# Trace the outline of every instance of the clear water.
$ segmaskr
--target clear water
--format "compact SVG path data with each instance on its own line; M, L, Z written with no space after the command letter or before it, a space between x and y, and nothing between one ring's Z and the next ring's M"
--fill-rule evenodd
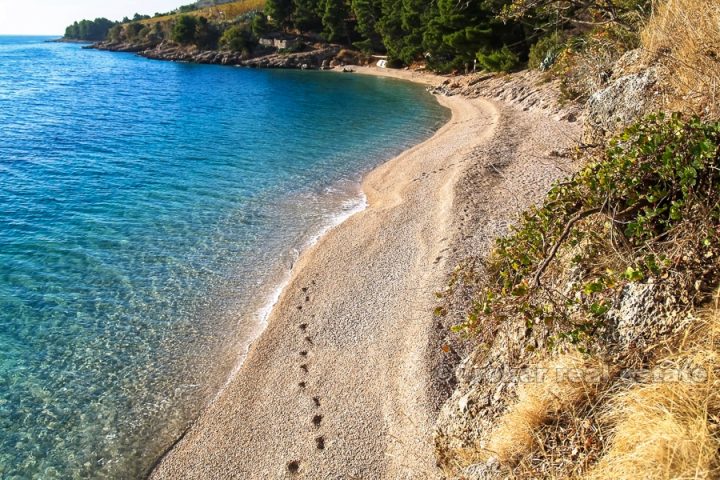
M220 388L258 326L258 315L304 245L338 216L358 206L361 173L427 137L447 119L447 114L422 88L398 81L318 72L263 71L149 61L132 55L83 50L77 45L44 43L42 38L0 37L0 478L139 478L177 437Z

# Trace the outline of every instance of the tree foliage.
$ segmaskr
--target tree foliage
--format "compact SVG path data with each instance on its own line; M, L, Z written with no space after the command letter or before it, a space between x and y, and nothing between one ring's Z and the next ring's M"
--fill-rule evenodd
M293 11L293 6L294 4L293 0L267 0L265 7L265 12L272 22L272 24L279 28L285 28L290 24Z
M100 41L106 38L111 28L118 24L105 18L98 18L94 20L84 20L74 23L66 28L66 31L64 37L68 39L94 41Z
M221 47L234 51L247 53L255 44L254 36L252 30L246 25L234 25L224 32L219 42Z
M318 0L293 0L293 9L292 18L295 28L302 32L320 31L322 28L322 21L318 6L319 6Z
M197 19L193 16L187 15L180 15L177 19L172 31L172 39L173 41L183 45L187 45L193 43L195 39L196 28L198 23Z
M346 21L349 15L348 7L344 0L322 0L320 3L325 5L322 11L322 17L323 33L326 39L330 42L341 42L348 38L349 40L347 25Z
M386 53L393 67L422 60L437 71L466 71L476 68L497 71L510 71L530 60L533 67L551 65L562 49L562 43L566 38L608 25L621 29L636 22L648 8L650 0L321 0L267 0L263 12L248 12L236 18L208 21L196 13L184 14L195 9L181 7L178 14L159 29L146 21L147 17L137 14L119 27L105 19L79 22L68 27L66 37L95 40L108 38L114 41L145 41L149 43L170 39L183 45L195 45L204 49L216 48L221 37L223 47L244 50L260 37L274 30L320 35L329 42L353 46L367 53Z

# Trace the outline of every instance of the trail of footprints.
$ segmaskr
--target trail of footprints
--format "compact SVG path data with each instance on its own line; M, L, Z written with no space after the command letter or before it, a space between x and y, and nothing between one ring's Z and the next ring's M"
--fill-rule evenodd
M300 331L302 339L302 346L299 352L299 367L301 379L298 385L302 395L311 396L308 392L309 385L307 379L310 373L310 365L308 359L314 344L312 336L308 332L309 323L300 323L298 327ZM310 420L310 424L315 433L314 440L315 449L320 452L326 449L326 441L324 436L320 432L323 420L323 416L321 413L321 398L318 396L312 396L313 407L316 411ZM287 469L290 474L294 475L300 473L301 462L297 460L292 460L287 465ZM310 291L310 287L304 287L301 292L305 295L304 301L308 304L311 300ZM297 310L302 311L304 306L298 306ZM313 280L310 285L315 286L315 281Z

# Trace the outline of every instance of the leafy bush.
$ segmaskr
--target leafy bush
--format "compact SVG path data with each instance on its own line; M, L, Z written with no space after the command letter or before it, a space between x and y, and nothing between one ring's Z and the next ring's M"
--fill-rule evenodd
M538 69L542 71L547 70L554 65L564 45L561 35L554 33L542 38L531 47L529 52L528 67L532 69Z
M246 25L234 25L226 30L223 34L219 42L221 47L238 52L246 52L256 44L252 34Z
M217 46L220 35L216 26L208 21L205 17L198 17L196 23L194 39L194 42L199 48L207 50L216 48Z
M195 35L197 24L197 20L194 16L186 15L179 15L177 19L172 31L172 40L177 43L184 45L192 44L195 40Z
M263 12L259 12L252 16L251 28L254 35L259 37L266 34L270 31L270 27L267 16Z
M520 60L517 54L510 50L506 45L501 48L503 49L486 52L481 51L477 53L477 59L479 64L483 69L494 72L508 72L513 70L518 67Z
M587 339L604 325L607 313L625 284L652 279L656 283L683 276L692 279L690 283L717 281L720 243L720 123L704 123L695 118L685 122L678 114L670 117L652 116L628 129L611 143L600 160L589 164L569 181L553 187L542 207L528 210L509 236L498 241L496 250L487 264L488 278L466 321L458 330L478 331L480 325L485 335L493 336L493 327L509 319L522 319L529 330L540 324L555 330L561 338L577 342ZM569 262L584 271L583 278L570 284L555 284L547 279L556 259L569 257Z

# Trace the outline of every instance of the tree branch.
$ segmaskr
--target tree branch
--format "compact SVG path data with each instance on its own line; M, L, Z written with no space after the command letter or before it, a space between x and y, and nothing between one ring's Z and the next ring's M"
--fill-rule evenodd
M573 226L578 222L592 215L602 212L606 206L604 206L583 210L570 219L562 233L552 248L549 254L540 266L533 279L533 286L536 287L540 286L540 281L543 274L556 255L563 242L565 241L570 234Z

